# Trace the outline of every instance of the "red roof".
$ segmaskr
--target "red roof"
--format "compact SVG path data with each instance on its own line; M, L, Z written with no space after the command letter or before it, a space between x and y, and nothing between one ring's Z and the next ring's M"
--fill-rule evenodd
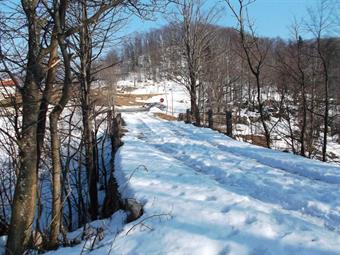
M9 87L16 86L14 81L10 79L6 79L8 80L0 80L0 86L8 86Z

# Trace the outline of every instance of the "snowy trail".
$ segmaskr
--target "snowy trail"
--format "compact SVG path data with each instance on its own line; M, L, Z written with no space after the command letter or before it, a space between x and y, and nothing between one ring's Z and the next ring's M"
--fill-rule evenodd
M339 166L327 165L327 172L324 172L325 165L317 161L310 161L298 156L290 154L283 154L275 150L268 150L264 148L259 148L255 146L246 145L233 140L222 141L218 139L211 141L211 134L206 135L205 133L199 130L195 132L198 136L192 133L190 125L176 125L172 122L168 122L168 125L171 126L172 131L181 136L186 136L194 140L204 139L214 146L216 146L223 151L231 153L236 155L254 159L262 164L278 169L308 178L314 181L318 181L327 183L340 185Z
M183 133L178 132L180 123L173 124L173 123L154 119L146 114L144 115L134 115L134 118L140 122L138 129L144 133L143 139L150 145L182 162L187 166L196 171L207 174L211 178L215 180L224 187L231 188L239 193L250 196L261 201L276 204L285 209L312 216L318 220L322 220L325 227L340 233L340 201L339 192L340 186L336 185L330 184L321 180L315 181L308 176L291 174L291 171L287 172L281 169L277 169L239 154L231 153L223 148L221 150L221 143L215 144L199 134L187 131ZM193 128L194 131L201 131L197 128ZM207 137L211 139L210 131ZM220 134L214 134L220 137ZM206 132L210 130L203 130Z
M275 254L340 254L340 238L339 234L340 212L340 192L337 184L323 179L315 180L313 176L296 173L279 168L274 168L257 160L227 150L222 146L241 147L261 150L261 148L234 141L212 130L198 128L181 123L158 120L150 113L130 113L123 116L127 123L129 131L126 138L126 144L123 148L120 164L125 171L131 163L129 174L137 164L144 164L151 172L139 172L131 181L132 194L145 201L147 215L170 210L175 218L155 225L156 230L144 236L142 240L158 251L139 248L128 254L248 254L254 255ZM333 174L340 169L323 163L323 174ZM294 165L300 163L294 156L290 158ZM152 240L159 240L160 244L150 243ZM314 161L306 160L309 165L314 165ZM136 156L136 147L139 148Z
M286 166L275 167L254 155L259 154L268 159L269 155L261 148L231 140L225 136L209 129L198 128L178 122L168 122L156 118L150 113L123 113L128 131L124 137L124 145L119 150L116 159L116 176L120 185L120 190L124 198L133 197L144 204L144 214L140 219L124 226L122 213L115 214L111 219L98 224L105 227L105 237L92 252L85 252L92 255L106 254L117 255L340 255L340 191L338 183L321 177L335 174L340 175L340 168L304 159L310 172L318 173L317 167L323 167L320 179L314 181L316 175L301 173L298 168L302 161L293 155L282 153L274 154L273 160L280 160L279 156L290 157L290 166L296 166L288 171ZM84 243L79 246L61 249L50 254L80 255ZM247 148L253 151L253 157L246 156Z

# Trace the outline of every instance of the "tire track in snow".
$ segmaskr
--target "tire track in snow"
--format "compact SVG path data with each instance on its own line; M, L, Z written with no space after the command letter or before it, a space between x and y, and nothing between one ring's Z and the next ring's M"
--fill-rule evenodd
M254 160L228 152L211 143L206 141L201 144L201 149L204 148L204 153L201 151L194 157L185 151L191 142L203 142L193 136L195 135L186 131L182 132L177 129L174 124L152 118L146 114L141 116L137 114L135 117L139 122L139 126L144 133L142 140L156 149L174 158L195 171L204 174L218 182L222 187L254 198L264 202L277 204L286 210L293 211L310 216L323 221L323 223L328 229L340 233L339 225L340 219L340 212L332 207L326 211L320 205L328 194L329 190L335 191L333 185L328 186L326 195L323 185L327 185L327 183L319 183L303 176L291 174L291 173L256 162L256 166L254 166ZM303 198L309 197L309 201L299 199L298 191L308 188L311 194L304 194ZM283 191L285 188L283 183L273 181L274 178L281 180L285 180L286 183L293 183L293 188ZM224 155L224 160L218 160L219 165L210 164L212 160L216 162L216 155ZM184 144L168 142L172 139L177 142L181 142ZM329 197L329 200L336 200L336 197ZM210 162L205 160L208 154ZM190 148L195 148L197 144ZM180 141L177 140L180 135ZM229 167L229 171L225 170ZM317 202L314 198L318 198Z
M257 162L263 165L274 168L278 170L299 176L307 178L313 181L320 182L329 185L329 184L338 186L338 189L340 189L340 170L338 176L333 176L335 175L330 176L320 175L316 173L303 171L303 169L300 171L295 171L288 167L284 168L278 165L283 162L275 163L275 159L271 158L272 162L267 161L270 159L259 159L256 154L244 153L237 152L231 148L225 145L211 142L206 139L205 141L209 143L213 146L218 147L222 151L230 153L243 158L256 160ZM177 133L183 136L187 136L194 140L199 141L199 139L193 135L193 133L187 130L191 126L185 127L180 126L170 122L166 123L171 127L172 131ZM199 131L200 135L207 136L206 134L200 132ZM263 150L268 150L265 148L260 148ZM297 156L295 155L289 154L289 156ZM249 149L253 149L251 146Z

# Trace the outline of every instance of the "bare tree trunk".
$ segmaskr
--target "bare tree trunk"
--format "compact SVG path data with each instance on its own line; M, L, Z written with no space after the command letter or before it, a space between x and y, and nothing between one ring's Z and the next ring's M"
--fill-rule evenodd
M302 123L300 137L300 144L301 146L300 151L300 155L305 157L306 156L305 149L305 138L307 123L307 104L305 88L304 84L303 83L302 90Z
M79 153L78 166L77 183L78 203L78 228L79 228L85 223L86 223L87 218L85 212L86 212L86 208L83 196L83 189L82 176L83 152L83 140L80 145Z
M56 73L56 68L58 61L58 46L57 29L58 28L54 27L52 33L50 48L51 48L50 54L48 62L48 70L45 83L45 86L42 97L39 111L37 133L38 156L37 168L39 167L40 159L42 151L44 140L46 129L46 123L48 108L49 104L50 104L53 87L53 82L55 81Z
M37 141L37 123L39 111L40 96L39 93L39 84L43 76L41 65L41 49L39 32L36 15L36 7L37 3L34 1L22 1L22 5L28 22L28 39L27 72L22 93L22 110L23 108L22 132L19 141L19 149L20 165L12 207L11 223L8 236L6 254L11 255L23 254L29 244L35 212L37 189L37 177L38 173L37 168L38 156Z
M50 242L49 246L53 249L58 247L59 242L58 238L60 233L61 219L61 209L62 211L61 200L62 191L61 186L61 177L62 169L61 164L60 145L60 141L58 127L58 122L59 114L55 112L50 115L50 126L51 146L52 168L53 169L52 174L52 216L51 223Z
M22 96L23 102L23 124L21 137L19 141L19 147L20 167L13 201L12 210L11 223L8 236L6 254L10 255L15 254L23 254L29 244L31 235L36 205L37 179L37 123L39 108L39 97L38 86L33 79L32 74L28 71ZM29 58L28 69L33 68L33 64Z
M89 213L90 211L91 220L96 220L98 216L98 201L97 180L98 180L95 161L95 156L94 152L95 142L92 135L93 127L93 118L92 114L93 110L93 106L91 100L91 64L92 48L91 33L87 24L84 24L79 33L80 51L80 63L79 77L81 89L81 96L82 116L84 131L83 136L85 148L85 156L87 173L90 204ZM84 20L87 19L87 11L86 0L81 5L81 15Z
M302 37L298 37L298 32L296 29L297 45L297 54L298 54L297 58L297 62L298 70L300 74L300 82L302 101L302 122L300 136L300 147L301 145L300 151L300 155L305 157L305 140L307 124L307 101L306 88L305 73L302 67L302 60L301 58L303 42L301 38Z
M203 3L200 1L188 0L179 0L174 2L177 4L178 11L178 15L175 14L173 18L173 22L175 30L178 29L182 32L180 39L175 36L173 44L179 46L180 55L174 52L174 56L178 55L179 64L175 64L176 68L171 67L172 72L170 77L181 84L184 84L190 95L191 108L191 112L193 115L197 126L201 126L201 121L199 105L200 105L197 93L198 80L202 71L203 66L202 64L209 48L209 44L215 37L214 30L208 28L208 24L214 22L217 16L214 8L210 9L207 14L203 14ZM185 61L185 67L181 64ZM204 89L202 89L202 94L204 94Z
M253 26L249 20L244 19L248 17L245 14L245 8L255 1L238 0L239 7L236 9L230 0L225 0L229 8L233 13L238 22L239 28L240 43L245 54L246 61L251 72L256 80L257 92L257 99L259 108L260 118L264 130L266 141L266 147L270 148L271 141L270 132L267 125L266 120L264 113L263 105L261 96L262 90L261 75L263 68L268 48L261 49L260 44L261 43L258 38L254 33ZM247 23L250 30L249 34L245 29Z
M328 74L327 66L324 60L323 59L324 77L324 85L325 95L324 102L325 106L324 117L324 126L323 137L322 156L322 161L326 162L327 160L327 137L328 133L329 117L329 101Z
M191 109L193 116L194 114L195 121L195 125L200 126L201 124L199 108L197 102L196 84L196 79L194 78L192 78L191 81L190 99L191 105Z
M105 196L102 213L103 217L108 217L120 208L120 195L118 190L118 186L114 174L115 169L114 162L115 154L119 147L122 143L120 139L120 132L121 126L120 128L121 123L117 121L117 117L114 116L114 112L113 107L108 113L107 118L108 126L107 131L109 135L111 146L110 170L110 174ZM104 152L102 150L102 155Z
M85 155L86 165L88 181L88 185L90 201L90 206L89 210L91 218L91 220L97 219L98 215L98 206L97 177L97 173L94 160L94 142L92 136L92 125L89 114L89 110L87 106L83 106L83 120L84 132L83 137L84 135Z
M64 68L64 77L61 97L53 109L50 115L51 143L52 165L52 217L49 247L54 248L58 246L58 237L60 233L61 216L62 208L61 199L62 193L61 182L61 172L62 172L60 152L60 143L58 121L62 113L70 98L71 88L71 57L68 52L68 46L66 41L65 28L65 16L66 14L68 1L66 0L60 4L56 0L54 7L54 20L56 28L58 32L58 44L62 55Z
M310 20L307 24L310 31L316 38L316 49L317 57L321 62L321 73L323 81L324 93L324 103L323 130L322 158L322 161L327 161L327 138L329 129L328 127L330 119L329 116L329 106L330 102L329 93L329 72L330 58L334 53L334 49L332 49L330 41L328 39L324 38L326 34L328 29L332 26L333 20L330 15L329 9L335 8L331 1L320 1L319 6L315 10L311 9L309 12L310 16Z
M308 130L308 157L311 158L312 156L314 145L313 147L314 141L315 123L314 113L315 109L315 75L313 71L313 83L311 93L311 98L310 100L311 102L309 116L309 123L310 127Z
M269 149L270 147L270 133L267 126L264 114L263 105L261 97L261 85L259 75L259 73L253 74L256 76L257 94L257 99L259 108L260 118L264 130L266 141L266 145Z

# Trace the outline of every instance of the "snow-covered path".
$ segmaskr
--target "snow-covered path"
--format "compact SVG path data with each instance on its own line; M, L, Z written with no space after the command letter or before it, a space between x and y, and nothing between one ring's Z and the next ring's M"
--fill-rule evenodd
M118 235L106 235L102 243L90 254L145 255L162 254L181 255L289 255L340 254L340 168L284 153L277 152L235 141L210 129L198 128L178 122L170 122L157 119L150 113L125 113L123 116L127 124L128 133L124 137L124 146L120 149L116 159L120 189L124 197L134 197L143 202L145 213L140 219L123 227ZM60 249L57 254L80 254L74 249ZM115 228L109 225L105 229Z
M289 154L273 152L269 150L234 141L222 135L207 129L201 129L179 123L157 120L148 116L137 114L132 117L137 121L135 129L142 132L142 139L150 146L179 161L196 172L203 173L226 189L265 202L276 204L285 209L313 216L322 221L324 226L340 234L340 198L339 194L340 184L339 180L340 174L340 168L329 166L325 169L327 165L293 156ZM270 166L275 164L280 168L274 168ZM262 155L268 153L267 157ZM299 169L300 165L303 169Z
M150 225L153 230L149 233L133 233L127 240L141 243L129 248L127 254L256 254L340 254L340 186L339 182L340 168L287 154L264 149L235 141L209 129L198 128L182 123L163 121L155 118L149 113L124 114L129 131L125 139L125 145L121 151L120 165L127 176L139 165L145 165L148 171L135 171L130 183L133 195L145 202L146 213L144 217L169 212L173 218L151 220Z

